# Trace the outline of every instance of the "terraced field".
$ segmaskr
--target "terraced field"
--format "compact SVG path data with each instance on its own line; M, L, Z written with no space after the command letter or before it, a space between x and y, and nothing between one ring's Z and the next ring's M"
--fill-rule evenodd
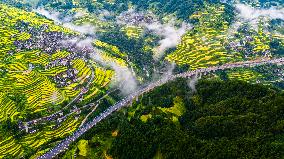
M226 73L228 74L228 78L232 80L239 80L253 83L257 83L261 81L262 75L259 73L255 72L251 70L246 70L243 69L239 70Z
M108 30L113 28L114 26L114 24L112 22L103 20L103 15L92 16L91 14L86 13L81 17L79 17L74 20L74 24L79 25L85 25L85 24L94 26L96 29L96 33L103 33L108 31ZM83 12L81 11L80 11L81 13ZM76 11L75 9L74 11Z
M206 2L192 12L177 5L169 6L170 10L180 9L184 11L161 13L155 10L162 2L151 4L145 12L137 8L137 13L135 10L134 1L123 4L117 5L118 1L112 0L103 2L99 1L71 1L67 3L63 0L41 2L45 9L64 13L64 17L56 17L75 27L82 27L80 31L89 30L81 34L73 30L67 29L37 13L26 11L0 3L0 120L0 158L24 158L28 157L35 158L42 155L61 140L74 133L79 126L86 121L86 116L96 114L108 106L104 105L97 112L96 100L108 94L110 86L116 85L116 71L124 71L129 69L135 73L138 85L149 80L157 74L162 74L168 61L178 65L177 71L196 70L226 63L234 63L240 61L282 56L280 47L284 47L284 38L280 30L268 32L267 24L269 20L261 17L257 23L257 29L251 27L249 23L241 23L238 29L232 28L232 21L236 23L237 19L229 19L227 5L207 3ZM170 19L181 12L186 12L193 29L188 30L177 47L166 50L166 58L155 62L152 56L154 48L162 42L166 35L162 35L158 32L147 31L146 24L153 24L157 20L162 26L171 21ZM218 71L206 76L221 79L221 75L232 80L236 79L253 83L260 83L269 84L273 82L281 86L283 82L283 66L269 66L257 67L253 69L236 69L220 73ZM174 107L166 108L158 107L159 111L170 114L174 122L185 112L182 99L174 98ZM7 0L11 4L15 2L15 6L32 10L31 6L26 5L20 0ZM115 99L108 95L105 103L115 103L118 98L119 94L115 94ZM153 114L144 114L140 116L141 121L146 122L151 119ZM88 45L82 47L80 42L87 39ZM135 110L128 112L129 118L135 114ZM186 19L177 19L178 24ZM125 23L119 23L119 19ZM75 43L69 42L75 39ZM89 43L90 39L94 39Z
M100 53L103 60L109 63L115 62L113 63L115 63L121 67L127 67L128 65L127 58L127 54L123 52L120 51L118 47L101 41L100 40L96 40L94 43L94 44L97 48L101 49Z
M15 156L22 156L24 154L21 144L18 144L16 140L12 137L11 136L9 137L5 137L1 135L2 139L1 137L0 148L0 157L2 158L10 156L12 157Z
M190 70L209 67L210 66L239 61L261 58L274 57L272 53L271 42L277 40L279 46L283 46L284 37L276 32L268 32L265 24L269 23L269 19L260 17L257 22L257 29L251 26L247 23L236 22L236 25L240 25L238 29L234 29L234 27L229 25L225 17L225 6L221 5L208 5L208 3L204 9L197 12L190 16L190 19L196 21L194 28L186 33L182 38L182 40L175 51L166 56L166 60L173 62L180 66L189 66ZM242 73L238 72L234 73L229 73L228 75L231 79L235 79L251 81L251 80L255 82L255 78L260 76L248 70Z
M102 89L106 90L114 74L112 70L106 69L91 61L82 55L76 56L66 49L57 49L54 51L45 52L37 43L33 44L33 38L35 39L39 32L47 36L55 36L63 34L67 36L77 35L77 33L59 26L55 25L53 21L41 17L32 12L27 12L13 7L0 4L0 33L1 37L0 42L0 123L0 158L7 157L15 158L22 157L33 152L45 152L41 148L45 145L63 138L72 133L77 129L83 119L84 118L75 112L54 120L49 121L42 125L35 123L28 125L24 122L36 118L46 116L59 110L76 97L82 94L84 96L79 101L90 101L100 93ZM26 47L19 47L20 43L25 43ZM39 48L28 47L28 45L35 46L36 44ZM31 31L37 29L37 35ZM85 89L86 83L89 83L89 87ZM113 50L114 52L119 53L119 50ZM94 78L91 77L94 73ZM40 40L34 40L36 42Z
M231 61L236 61L242 58L238 52L228 53L225 47L227 40L225 35L228 30L229 24L225 20L223 16L225 11L224 10L225 6L213 6L207 5L205 9L194 14L190 18L198 21L194 29L190 31L182 37L182 42L177 46L177 50L167 56L166 59L171 62L174 62L179 65L189 65L190 69L194 70L200 68L205 68L214 65L225 63Z
M234 61L240 61L246 59L253 59L257 57L271 57L270 46L270 42L275 38L284 40L282 39L284 38L274 33L264 32L264 25L267 20L259 18L258 27L257 31L252 28L246 28L244 23L241 24L240 30L234 30L230 28L229 23L225 20L224 15L225 13L224 6L207 5L206 8L193 14L190 18L197 21L197 23L192 30L182 37L182 42L177 46L177 50L167 56L166 59L179 65L189 65L192 70Z
M124 32L127 37L136 39L140 37L143 33L143 28L139 27L131 26L128 26L124 27L120 30L123 32Z
M1 105L0 110L1 108L0 122L6 121L6 120L10 118L13 122L15 115L19 114L19 112L17 112L17 111L15 102L8 98L6 94L1 92L0 95L0 101Z

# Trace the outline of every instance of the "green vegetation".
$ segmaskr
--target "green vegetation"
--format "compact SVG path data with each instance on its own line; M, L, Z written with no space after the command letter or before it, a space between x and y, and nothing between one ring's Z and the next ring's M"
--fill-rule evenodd
M246 82L250 82L255 83L258 81L258 82L262 79L262 75L258 73L248 69L241 69L237 70L229 71L228 70L227 75L230 80L232 80L234 79Z
M171 113L179 117L183 115L185 112L185 107L183 101L183 99L182 99L178 96L174 98L173 101L173 107L167 108L159 108L165 113Z
M70 53L64 50L58 50L51 54L46 53L39 49L32 49L26 48L19 51L14 44L17 41L26 41L34 38L33 35L18 28L19 25L26 25L31 28L39 28L44 25L49 27L45 32L62 32L66 34L74 34L73 32L60 26L55 25L53 21L44 18L37 15L33 12L29 12L2 4L0 4L0 19L1 23L0 32L1 37L0 42L0 136L0 158L6 157L17 158L34 155L35 157L41 154L58 140L64 138L72 133L76 130L84 117L79 117L72 113L60 122L54 121L41 124L22 130L19 129L20 122L27 121L49 115L59 110L80 93L83 86L90 81L89 90L83 95L82 102L86 103L91 101L107 88L113 76L113 71L102 68L99 65L80 58L76 58L71 61L72 65L46 67L54 61L67 57ZM68 79L67 71L73 69L77 71L75 83ZM55 76L62 76L61 79L67 79L67 85L59 86L54 79ZM90 78L94 69L94 79ZM29 129L35 130L31 132L26 133Z
M205 68L214 65L218 65L230 62L252 59L263 57L271 57L272 55L270 51L275 51L281 49L283 38L280 34L276 34L273 32L265 32L265 23L268 23L263 19L259 18L256 30L252 28L246 23L240 24L240 28L235 31L233 26L229 26L231 20L227 18L226 5L209 4L205 4L205 7L191 15L190 18L195 21L194 28L182 37L182 42L178 45L176 50L168 55L167 54L166 60L173 62L181 66L189 66L189 69ZM272 40L273 42L274 49L270 48Z
M221 64L230 61L234 61L238 60L241 56L237 52L228 54L225 48L227 41L227 36L225 35L228 31L229 24L226 20L224 15L225 13L225 6L221 5L206 5L204 9L190 16L190 19L197 20L197 24L195 25L194 29L190 31L182 38L182 42L177 46L177 50L167 56L166 59L179 65L183 65L188 64L192 70L200 68L205 68L209 66Z
M87 140L80 140L78 143L79 155L81 156L85 156L86 158L87 154L87 150L88 142Z
M132 38L138 38L142 35L143 31L144 30L140 27L131 26L127 26L123 28L122 27L121 31L124 32L127 37Z
M111 140L111 147L102 146L105 144L98 144L94 147L101 152L101 156L96 156L89 154L87 158L106 158L103 152L107 152L108 156L119 159L134 158L170 158L203 158L283 158L284 154L283 130L283 121L284 93L274 88L256 84L254 85L239 81L227 81L229 82L203 80L198 83L197 88L197 92L193 93L187 85L187 80L181 79L165 85L156 89L140 98L138 102L133 104L132 107L120 111L94 128L83 137L84 140L93 141L92 137L101 135L105 136L102 143ZM170 112L177 103L181 104L181 99L184 106L183 113L178 116L176 121L171 120L171 116L176 115ZM134 110L136 111L129 121L124 112ZM141 117L151 114L151 118L141 122ZM109 135L105 135L118 130L118 134L114 137ZM160 106L161 108L169 111L161 111ZM168 102L163 100L168 98Z
M242 23L237 30L232 27L236 19L234 7L230 3L225 4L215 0L204 1L198 0L174 0L170 1L160 0L46 0L35 1L16 0L5 0L0 3L0 142L0 158L37 158L76 130L89 112L94 110L87 120L94 117L121 98L119 90L101 99L98 106L94 102L106 94L115 74L111 67L89 59L88 47L81 52L76 49L63 49L45 44L52 52L43 47L18 46L24 43L35 45L41 32L52 40L63 40L56 36L78 39L96 39L92 44L95 48L94 52L100 55L102 61L133 70L140 84L145 84L158 74L162 74L169 62L175 62L177 66L173 73L204 68L225 63L269 57L282 57L284 51L283 22L280 18L269 22L264 18L257 19L257 30L248 23ZM60 157L68 159L75 158L74 154L81 158L148 158L284 158L283 128L283 93L272 86L283 88L283 66L268 65L247 69L235 69L213 73L205 76L206 80L199 82L195 93L188 86L188 81L182 80L166 84L144 95L130 107L114 114L82 137L78 142L73 144L69 151ZM164 37L153 32L143 25L137 24L145 15L149 15L162 24L168 24L174 19L173 26L178 26L184 21L193 26L182 38L178 46L165 51L164 58L159 61L153 59L153 51ZM63 21L69 18L74 25L92 26L95 33L80 35L55 23L32 11L33 7L41 6L50 11L61 12L59 18ZM116 19L122 13L134 8L137 16L132 24L119 24ZM27 121L51 115L60 111L60 118L25 125ZM264 2L249 2L253 6L263 6ZM262 86L255 83L261 83L269 86ZM88 106L91 102L94 106Z
M122 53L118 47L107 43L99 40L96 40L94 43L95 46L102 50L100 53L104 61L109 62L109 63L114 62L118 65L122 67L127 67L128 63L126 60L127 60L127 54L123 52Z

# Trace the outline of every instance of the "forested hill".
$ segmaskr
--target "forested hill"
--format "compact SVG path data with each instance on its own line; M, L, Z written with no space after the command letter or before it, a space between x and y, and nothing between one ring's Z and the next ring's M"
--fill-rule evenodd
M100 158L111 157L115 159L146 159L153 158L160 159L207 158L284 158L284 93L276 89L270 87L259 85L253 85L238 81L229 81L225 82L208 80L199 81L194 92L188 86L188 82L181 79L158 88L142 97L127 110L123 110L114 114L109 120L105 120L89 132L76 144L67 152L63 158L68 158L76 153L81 157L86 158Z

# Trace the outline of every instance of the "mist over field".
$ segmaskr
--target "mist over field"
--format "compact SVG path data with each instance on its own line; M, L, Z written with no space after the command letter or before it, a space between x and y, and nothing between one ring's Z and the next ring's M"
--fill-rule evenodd
M283 141L284 73L284 8L282 0L263 1L255 0L236 1L232 0L208 1L198 0L173 0L169 1L159 0L113 0L109 1L79 0L0 0L0 158L62 159L77 158L100 159L161 159L238 158L272 158L279 159L284 157Z

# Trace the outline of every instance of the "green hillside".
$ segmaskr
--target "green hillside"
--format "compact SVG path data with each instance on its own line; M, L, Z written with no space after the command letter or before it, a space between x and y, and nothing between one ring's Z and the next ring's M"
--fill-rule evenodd
M166 79L170 75L227 64L266 59L284 58L284 20L283 5L280 0L269 1L265 0L220 1L214 0L79 0L0 0L0 154L0 158L36 158L44 154L85 125L89 121L99 116L107 109L125 97L160 79ZM283 112L284 66L279 64L269 64L248 68L236 68L212 72L189 79L181 79L157 88L141 96L131 103L132 106L112 114L72 144L68 151L60 154L58 158L115 158L122 159L135 158L140 159L158 158L235 158L283 158ZM200 80L194 89L195 80Z
M238 81L229 81L227 82L207 80L199 81L196 88L197 92L193 93L187 85L187 80L178 80L158 88L142 97L129 108L123 110L115 114L107 120L103 122L86 134L80 141L87 141L88 142L84 149L87 158L116 158L120 159L133 158L162 158L166 159L175 158L194 158L280 158L284 157L283 124L283 92L273 88L260 85L253 85ZM81 150L79 143L73 145L72 150L68 151L62 158L69 158L75 154L81 157L85 156L78 154ZM178 103L184 106L177 106ZM147 121L142 120L147 117Z
M34 13L25 11L2 4L0 13L1 25L0 32L1 36L0 49L1 59L0 65L1 69L0 73L1 77L0 82L0 120L1 124L0 129L0 158L11 156L11 158L25 156L28 154L32 154L51 142L63 138L76 130L83 118L73 113L66 118L59 122L53 122L36 125L38 124L31 125L30 130L20 129L27 121L54 113L60 110L75 97L79 94L81 89L83 89L87 82L91 81L88 91L82 96L82 102L92 101L97 96L104 93L113 76L113 71L103 68L95 63L87 61L84 57L68 58L71 53L65 50L58 50L54 52L46 52L39 48L20 48L18 44L28 42L38 37L33 31L42 32L42 34L67 34L65 35L76 34L72 31L54 24L54 22L38 16ZM50 64L61 59L61 64L57 66L50 66ZM91 79L93 71L95 78ZM74 70L76 74L70 75ZM43 26L48 28L43 30ZM61 81L56 80L60 78Z

